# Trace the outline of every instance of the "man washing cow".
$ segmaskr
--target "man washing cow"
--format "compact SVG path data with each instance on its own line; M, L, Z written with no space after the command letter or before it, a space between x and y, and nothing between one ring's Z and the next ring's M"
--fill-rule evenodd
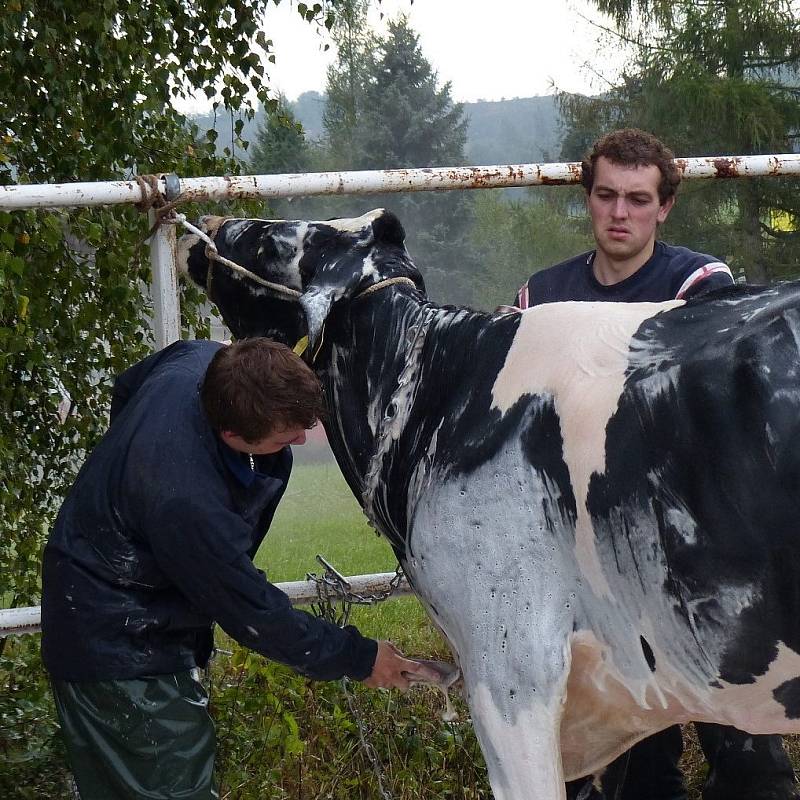
M214 776L215 737L203 686L197 681L196 668L205 666L213 647L212 621L245 646L319 681L349 676L373 687L407 687L410 680L439 680L439 675L404 657L389 642L366 639L353 626L343 629L291 607L287 596L270 583L252 562L284 491L292 465L291 446L299 445L324 408L320 386L314 374L287 346L256 337L227 347L210 341L178 342L133 366L114 382L110 428L85 462L60 511L44 553L42 602L43 660L49 672L70 763L82 800L169 800L210 800L217 797Z
M672 152L653 135L633 128L613 131L596 142L582 163L582 182L597 248L534 274L518 292L516 306L523 309L546 303L568 301L653 302L686 299L734 283L729 268L717 258L657 241L657 231L673 207L680 178ZM697 723L698 738L710 768L703 792L703 800L793 800L798 797L791 765L778 736L754 736L731 727ZM675 725L635 745L630 752L621 800L684 800L688 795L678 764L683 748L680 727ZM568 786L568 797L590 800L603 796L581 780Z

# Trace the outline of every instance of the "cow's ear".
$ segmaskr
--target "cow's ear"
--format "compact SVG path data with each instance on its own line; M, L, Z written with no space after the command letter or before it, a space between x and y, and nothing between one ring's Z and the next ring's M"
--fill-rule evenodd
M373 236L375 241L400 246L404 245L405 237L405 231L400 221L395 214L390 211L384 210L382 214L375 219L372 224Z
M341 299L353 295L363 278L361 271L362 262L356 262L351 259L342 259L333 269L320 271L309 284L299 300L305 314L308 328L309 346L314 348L325 321L333 306ZM348 269L354 266L358 269Z

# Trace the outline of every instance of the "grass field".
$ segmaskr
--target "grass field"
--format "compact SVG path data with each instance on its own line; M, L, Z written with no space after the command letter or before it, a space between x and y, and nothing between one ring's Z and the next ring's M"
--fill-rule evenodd
M344 574L357 574L394 570L395 559L391 548L370 529L357 503L348 488L335 462L300 465L295 467L285 495L279 506L269 534L256 559L258 566L268 572L271 581L280 581L302 579L307 571L318 571L314 557L319 551Z

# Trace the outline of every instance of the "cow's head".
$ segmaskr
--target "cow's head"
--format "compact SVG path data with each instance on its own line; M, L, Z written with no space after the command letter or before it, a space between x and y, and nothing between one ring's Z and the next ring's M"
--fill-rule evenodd
M243 267L259 278L302 293L298 300L263 285L248 275L207 257L205 243L195 234L184 235L179 242L179 259L191 278L206 290L219 309L226 323L237 338L262 334L293 345L306 332L313 344L327 316L336 305L357 295L369 286L391 277L408 277L424 292L422 277L411 261L404 246L404 229L393 213L378 209L356 218L336 219L321 222L232 219L205 216L199 225L213 240L221 256Z

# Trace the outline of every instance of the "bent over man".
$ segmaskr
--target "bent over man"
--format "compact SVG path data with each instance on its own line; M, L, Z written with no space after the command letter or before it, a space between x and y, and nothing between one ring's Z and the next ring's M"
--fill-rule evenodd
M200 800L217 797L213 776L215 739L204 690L194 672L206 664L213 647L213 621L242 644L311 678L326 680L347 676L373 687L406 687L410 678L436 678L425 667L404 658L390 643L366 639L354 627L340 628L292 607L286 595L269 583L252 562L285 489L292 463L290 445L301 444L323 409L320 385L307 365L287 347L265 339L250 339L228 346L202 341L178 342L133 366L115 381L109 430L87 459L62 506L44 553L42 606L43 658L49 673L70 762L82 800L173 798Z
M598 140L582 163L582 177L596 248L532 275L518 293L516 305L523 309L537 304L561 301L659 302L690 297L734 283L729 267L717 258L656 240L657 229L672 209L680 179L671 151L652 135L634 128L615 131ZM791 800L797 797L793 772L779 736L754 736L729 727L699 723L695 726L710 769L703 791L704 800ZM687 800L686 788L678 764L683 748L680 727L674 726L635 745L630 752L621 800ZM593 800L603 796L583 780L568 785L568 797Z

